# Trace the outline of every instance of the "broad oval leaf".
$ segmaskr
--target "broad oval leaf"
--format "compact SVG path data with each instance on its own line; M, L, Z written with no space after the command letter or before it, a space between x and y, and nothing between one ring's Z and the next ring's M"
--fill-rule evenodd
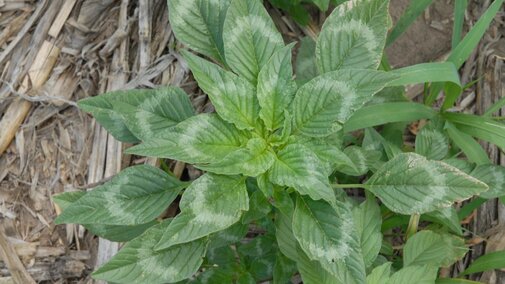
M192 241L225 229L233 225L240 219L242 212L248 210L249 203L247 191L245 183L245 178L230 176L222 176L210 174L205 174L193 182L185 191L179 204L181 213L175 217L171 223L166 229L161 239L157 245L155 250L161 250L175 245Z
M225 19L223 39L224 39L225 55L227 63L233 71L253 84L256 85L258 75L261 69L275 52L284 46L283 40L281 35L277 30L272 20L263 6L262 2L258 0L232 0Z
M252 129L255 127L259 109L259 105L255 93L255 86L251 84L244 79L228 71L226 71L217 65L195 55L189 52L182 52L199 86L209 97L218 114L226 121L234 124L240 129Z
M383 264L374 268L371 273L367 276L366 280L366 284L387 284L389 280L391 272L391 267L392 263L391 262L387 262Z
M489 186L489 190L479 195L483 198L490 199L500 197L505 195L505 167L497 165L479 165L470 173L472 176L485 183Z
M91 224L85 224L84 227L90 232L95 235L108 240L116 242L124 242L129 241L135 238L154 225L158 224L158 220L154 220L145 224L133 225L113 225ZM52 197L55 203L59 206L62 211L82 197L86 195L86 191L76 191L72 192L66 192L55 195Z
M324 137L336 132L342 128L344 124L355 111L359 109L367 102L391 80L396 78L385 72L370 70L341 70L324 74L315 78L306 84L299 88L292 105L293 121L293 133L300 133L308 136L317 137Z
M389 0L363 0L361 1L352 1L347 4L339 5L332 13L325 22L319 35L316 47L316 55L319 72L323 73L343 69L353 68L376 69L379 65L386 40L387 32L391 24L391 22L388 11Z
M223 37L223 30L226 13L230 4L230 0L219 0L215 1L201 0L170 0L168 3L170 25L178 40L182 42L194 50L210 57L222 63L225 63Z
M272 167L269 172L269 179L274 183L279 185L292 187L301 194L308 195L314 200L323 199L329 202L334 202L335 198L334 192L330 185L327 177L320 161L317 157L311 150L304 146L299 144L291 144L279 151Z
M117 283L171 283L180 281L190 277L196 272L202 263L206 248L206 239L200 239L168 248L164 250L156 250L154 249L170 221L165 221L162 223L153 227L137 238L129 242L107 263L101 267L92 274L95 279L104 280Z
M451 265L455 262L460 259L466 254L468 250L465 246L465 241L461 238L447 234L434 232L427 230L418 232L408 239L403 251L403 258L404 266L425 265L432 265L438 267L446 267Z
M414 153L404 153L397 155L391 160L383 165L366 183L366 187L384 203L388 208L397 213L408 215L413 214L420 214L430 212L443 207L450 207L454 202L465 200L488 189L487 185L457 169L443 162L428 160L424 157Z
M367 199L363 203L353 209L353 213L355 222L355 226L359 235L361 249L366 267L370 267L377 257L382 245L382 238L381 227L382 221L380 208L375 199Z
M324 268L337 277L342 277L346 268L357 283L363 283L365 280L365 267L361 253L359 238L355 231L352 213L344 204L338 204L333 206L323 201L315 201L305 197L298 197L295 210L293 216L293 233L300 246L310 259L318 261Z
M146 165L141 165L127 168L114 177L111 181L97 187L71 204L56 218L55 223L59 224L64 223L94 224L111 225L137 225L146 223L151 221L160 215L177 196L186 185L158 168Z
M461 237L463 234L458 213L454 207L446 207L428 213L422 216L427 217L427 220L434 221L445 226L450 230Z
M231 153L218 162L206 165L197 165L195 166L203 170L219 174L233 175L240 174L252 177L255 177L267 171L272 165L275 159L275 154L264 139L260 138L254 138L248 141L246 148L242 148Z
M284 114L285 110L291 102L297 89L296 83L292 79L293 76L291 60L291 55L293 43L275 52L268 62L264 65L259 74L257 89L257 96L261 109L259 114L268 129L272 131L283 126Z
M430 265L422 265L418 266L411 266L405 267L396 272L390 277L389 281L383 284L403 284L407 283L426 284L434 284L437 277L437 272L438 268L434 266Z
M427 125L420 130L416 137L415 144L415 149L417 153L426 157L432 160L440 160L446 157L449 151L449 144L447 136L439 129L433 126L433 121Z
M236 129L233 125L224 121L215 114L201 114L183 121L174 128L161 133L155 138L150 139L139 145L129 148L126 152L132 154L172 159L194 164L201 163L211 163L218 162L231 153L243 148L248 139L245 133Z
M188 97L182 89L175 87L166 87L158 89L148 89L110 92L94 97L84 99L79 101L78 104L81 109L92 114L99 123L112 135L120 141L127 142L136 142L153 137L155 133L174 126L178 123L194 115L194 110Z

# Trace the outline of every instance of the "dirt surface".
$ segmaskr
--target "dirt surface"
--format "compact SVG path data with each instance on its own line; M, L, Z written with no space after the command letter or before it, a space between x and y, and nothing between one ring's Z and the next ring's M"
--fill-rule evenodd
M77 225L55 225L53 221L59 212L51 197L54 193L88 189L84 185L99 181L130 165L144 163L156 164L157 160L137 159L122 154L123 145L112 138L89 116L79 111L75 106L76 100L120 88L128 89L173 84L182 86L189 94L198 111L211 109L207 99L196 87L190 76L186 66L175 51L176 41L169 27L166 0L113 1L79 0L30 0L10 1L0 0L0 120L13 131L15 137L4 152L0 154L0 245L5 242L14 251L9 256L37 282L50 283L91 283L89 273L100 262L100 258L108 257L118 246L96 238ZM395 43L386 50L391 64L396 67L437 60L450 50L453 1L436 0L429 10ZM495 23L479 48L462 70L463 81L468 82L480 78L485 78L466 92L458 110L479 114L494 101L505 95L505 68L503 62L505 52L500 47L505 37L503 24ZM505 218L503 207L494 200L468 220L470 233L476 245L474 252L449 273L455 274L469 263L491 247L483 245L485 240L494 244L493 250L505 249L505 245L498 234ZM271 14L286 38L291 41L311 34L308 30L298 27L276 10L271 10ZM469 10L467 24L472 24L490 1L474 1ZM410 1L406 0L392 0L391 9L392 17L396 21ZM13 283L12 274L5 262L0 262L0 283ZM7 117L10 108L15 115L22 113L17 105L25 106L26 112L17 128ZM502 283L500 271L483 276L487 283ZM493 160L505 162L504 156L493 146L487 148ZM170 163L172 171L181 174L185 165ZM50 33L50 28L60 20L63 24L59 31ZM37 85L23 84L27 74ZM68 14L60 14L64 3L70 6ZM54 63L50 65L51 52L58 51ZM191 177L194 171L190 168L186 171ZM50 49L44 49L44 42L48 42ZM47 78L39 76L47 71Z
M433 2L423 15L416 20L403 35L398 38L386 51L392 67L402 67L419 63L435 61L447 53L451 48L451 41L453 18L453 1L438 0ZM391 0L390 11L394 23L396 23L407 8L411 1L401 0Z

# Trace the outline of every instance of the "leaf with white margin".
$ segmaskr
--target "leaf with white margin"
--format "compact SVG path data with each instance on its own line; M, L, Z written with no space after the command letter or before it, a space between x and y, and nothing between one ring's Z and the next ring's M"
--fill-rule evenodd
M489 186L489 190L480 194L482 198L490 199L500 197L505 195L505 167L497 165L480 165L475 168L470 174L474 177L481 181L485 183Z
M294 44L290 44L275 52L267 63L263 67L260 72L258 77L257 92L257 96L261 109L259 113L260 117L264 122L266 127L271 131L279 128L283 126L284 114L285 110L291 102L296 92L297 87L295 81L291 79L293 78L291 54Z
M301 277L304 284L355 284L353 283L347 283L343 282L323 268L320 263L316 261L310 260L308 256L299 248L299 259L297 262L297 266Z
M175 34L177 39L192 49L198 52L208 56L222 63L225 63L223 37L224 22L227 10L230 4L230 0L169 0L168 6L170 25Z
M195 165L197 168L218 174L234 175L238 174L242 174L246 176L255 177L267 171L272 165L275 159L275 154L264 139L260 138L252 138L247 143L246 148L242 148L235 151L224 157L224 159L216 163L212 163L207 165Z
M414 153L403 153L397 155L392 159L383 165L366 183L365 187L380 199L393 212L406 215L427 213L445 207L449 207L455 202L463 201L488 189L487 185L457 169L445 163L438 161L432 161L428 160L424 157Z
M349 273L357 283L364 283L366 275L364 263L359 242L359 237L356 233L352 213L346 204L338 202L333 206L323 201L315 201L309 198L303 197L298 197L293 217L293 233L300 246L310 259L318 261L322 267L338 278Z
M318 76L318 72L316 63L315 54L316 43L312 38L308 37L303 37L300 42L300 46L297 52L296 62L295 65L296 81L299 86L301 86L317 76Z
M438 233L428 230L424 230L418 232L408 239L403 249L403 258L404 266L422 265L427 264L439 267L447 267L463 257L468 252L468 248L466 248L464 239L444 233Z
M449 151L449 142L446 134L445 134L440 130L433 126L433 121L431 123L422 128L417 135L415 141L415 149L417 153L426 157L432 160L440 160L446 157Z
M194 116L180 123L175 127L166 131L161 132L156 138L152 138L139 145L127 149L126 153L144 156L149 156L177 160L192 164L201 163L213 163L221 160L229 154L242 148L248 140L246 133L238 130L231 124L224 121L216 114L210 114L207 113Z
M113 109L123 117L123 121L131 132L142 141L145 141L156 136L159 132L170 128L194 115L194 110L188 96L182 89L175 87L168 87L164 88L151 90L135 90L129 91L123 95L111 97L110 100L113 105Z
M387 282L384 282L384 284L404 284L408 283L425 284L434 284L436 280L437 276L438 267L433 266L429 265L422 265L418 266L411 266L405 267L393 274Z
M166 227L169 226L170 220L169 220L151 228L139 237L127 243L109 262L102 266L92 274L93 278L118 283L171 283L180 281L190 277L196 272L202 263L206 248L207 239L200 239L168 248L164 250L154 250Z
M391 271L391 262L388 262L374 268L371 273L367 276L366 280L366 284L387 284L390 277Z
M179 244L189 242L198 239L227 228L239 221L243 211L247 211L249 206L249 201L245 182L245 178L233 176L223 176L211 174L205 174L194 181L185 191L179 204L181 213L175 217L171 224L166 229L161 239L154 249L161 250Z
M348 157L345 155L341 149L342 147L342 136L340 133L336 133L329 136L325 137L316 138L304 136L292 136L291 139L292 139L291 143L294 143L296 141L297 144L301 144L307 147L316 154L321 161L321 165L325 168L325 174L330 175L335 170L334 167L336 164L340 164L350 162Z
M339 155L335 162L336 166L336 170L350 176L361 176L367 173L370 169L373 164L380 160L382 154L378 151L370 150L366 150L358 146L353 145L346 147L343 151L343 155Z
M359 109L372 98L374 94L381 90L385 85L396 77L388 73L382 71L368 70L353 70L347 69L326 73L315 78L299 88L292 103L293 124L293 133L299 133L313 137L324 137L336 132L342 128L344 124L355 111Z
M255 86L251 84L244 79L230 72L225 70L217 65L186 51L182 52L199 86L209 97L218 114L226 121L235 124L238 129L253 129L256 124L256 120L258 116L259 106L255 93Z
M322 28L316 43L316 57L318 68L321 74L332 71L351 68L362 69L377 69L381 60L383 50L386 40L387 32L391 24L388 10L389 0L354 0L337 7L326 20Z
M382 238L381 227L382 221L380 208L374 198L372 199L367 198L363 203L353 209L355 224L356 229L360 237L360 244L363 257L366 267L370 267L377 257L382 245Z
M279 151L272 167L269 171L269 177L270 181L276 184L284 186L292 187L301 194L308 195L313 199L317 200L322 199L331 202L335 202L335 197L334 192L329 183L328 177L325 175L324 170L320 161L314 153L308 148L300 144L291 144Z
M225 55L228 66L236 73L250 82L254 85L256 85L258 75L261 69L275 52L284 46L283 38L276 28L274 23L263 6L262 2L258 0L233 0L228 10L224 24L224 31L223 35Z
M152 221L162 213L172 202L178 195L181 190L186 187L186 183L181 182L160 169L147 165L140 165L127 168L122 171L108 182L97 187L67 207L55 220L55 224L69 223L115 225L137 225L146 223Z

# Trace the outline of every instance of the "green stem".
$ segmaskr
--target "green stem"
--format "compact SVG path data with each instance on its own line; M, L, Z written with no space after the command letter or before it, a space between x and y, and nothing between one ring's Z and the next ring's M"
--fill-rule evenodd
M362 184L332 184L331 186L336 189L339 188L361 188L365 189L367 188L366 185Z
M409 223L406 234L406 239L408 239L417 232L418 226L419 224L420 214L414 214L410 216L410 218Z

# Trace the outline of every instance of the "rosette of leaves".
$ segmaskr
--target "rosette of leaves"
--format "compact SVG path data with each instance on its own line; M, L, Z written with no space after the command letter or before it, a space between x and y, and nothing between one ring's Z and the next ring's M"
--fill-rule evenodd
M203 175L191 182L182 182L163 170L145 165L127 168L110 181L86 193L66 193L53 197L63 210L56 223L81 223L92 232L102 237L127 243L109 262L94 272L93 277L117 283L253 283L270 280L276 283L288 283L297 272L305 283L434 283L438 267L450 265L466 253L463 240L442 229L424 230L411 235L403 251L403 265L387 254L388 241L381 236L382 210L395 216L429 214L436 222L446 225L458 234L461 229L451 205L488 190L488 186L477 177L492 183L486 167L475 169L473 177L454 161L437 161L448 158L450 148L444 134L444 123L434 123L419 134L415 153L403 151L394 138L394 128L385 136L369 127L360 139L347 134L352 130L378 125L384 117L355 116L367 108L389 107L383 94L396 86L413 83L448 81L456 87L460 86L455 65L444 63L426 64L388 72L378 70L390 23L387 0L357 0L337 7L326 21L317 40L308 52L315 67L299 81L294 80L292 61L293 44L286 44L259 0L172 0L168 2L171 26L178 40L190 49L181 52L199 86L208 96L217 112L196 114L188 97L182 89L172 86L155 90L118 91L79 101L79 107L92 114L117 140L139 144L126 150L131 154L182 161L204 171ZM348 197L340 187L364 187L367 198L362 202ZM180 194L179 212L174 218L162 220L157 219ZM504 183L494 183L491 195L496 197ZM358 182L360 177L367 177L364 184L334 184L343 181ZM254 228L253 239L243 240L250 228ZM433 110L415 107L434 117ZM404 107L415 103L399 102Z

